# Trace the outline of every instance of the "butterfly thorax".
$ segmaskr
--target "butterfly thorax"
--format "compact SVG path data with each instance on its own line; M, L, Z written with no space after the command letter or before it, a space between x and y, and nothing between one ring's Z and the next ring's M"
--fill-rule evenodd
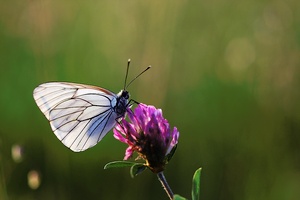
M117 95L116 103L114 107L113 108L116 113L121 116L124 116L125 112L126 114L126 109L128 105L128 100L130 95L128 91L124 90L121 90Z

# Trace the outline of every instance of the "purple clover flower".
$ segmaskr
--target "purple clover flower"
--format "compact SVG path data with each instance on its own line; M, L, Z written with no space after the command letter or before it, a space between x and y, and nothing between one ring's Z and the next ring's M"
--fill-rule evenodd
M120 141L129 145L129 146L126 150L124 160L131 158L135 150L139 154L138 158L142 158L146 161L146 165L153 173L158 173L164 170L165 166L171 158L175 150L177 143L178 143L179 133L176 127L171 130L168 122L162 115L162 109L157 109L153 106L149 106L144 104L139 104L133 112L128 107L128 116L131 122L132 123L128 122L124 119L122 119L120 124L117 124L114 130L114 137Z

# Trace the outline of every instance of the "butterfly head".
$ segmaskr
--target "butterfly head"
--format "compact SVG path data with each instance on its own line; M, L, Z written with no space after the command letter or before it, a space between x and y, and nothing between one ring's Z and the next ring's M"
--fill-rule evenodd
M126 90L121 90L119 94L120 94L120 98L124 98L124 99L128 100L130 96L129 92Z

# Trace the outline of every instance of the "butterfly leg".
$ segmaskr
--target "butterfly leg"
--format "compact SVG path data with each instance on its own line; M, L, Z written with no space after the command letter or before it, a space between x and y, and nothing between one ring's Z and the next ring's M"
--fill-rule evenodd
M126 106L127 107L132 106L134 104L139 104L141 103L133 99L130 99Z
M115 119L117 124L123 129L124 132L125 130L125 129L122 123L123 122L121 122L122 117L118 118ZM118 120L119 118L120 120L120 121ZM120 118L121 118L121 119L120 119Z

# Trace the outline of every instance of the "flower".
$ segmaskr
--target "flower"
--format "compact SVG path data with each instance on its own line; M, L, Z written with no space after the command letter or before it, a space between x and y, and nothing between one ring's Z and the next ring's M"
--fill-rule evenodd
M156 173L160 172L164 170L165 166L171 158L176 148L178 141L179 133L176 127L171 130L168 122L162 115L162 109L157 109L153 106L150 106L140 103L133 112L128 107L128 116L131 122L132 123L128 122L124 119L121 120L121 123L117 124L114 130L114 137L120 141L129 145L129 146L126 150L124 161L132 157L134 150L139 154L138 158L143 158L146 162L145 166L147 166L152 172Z

